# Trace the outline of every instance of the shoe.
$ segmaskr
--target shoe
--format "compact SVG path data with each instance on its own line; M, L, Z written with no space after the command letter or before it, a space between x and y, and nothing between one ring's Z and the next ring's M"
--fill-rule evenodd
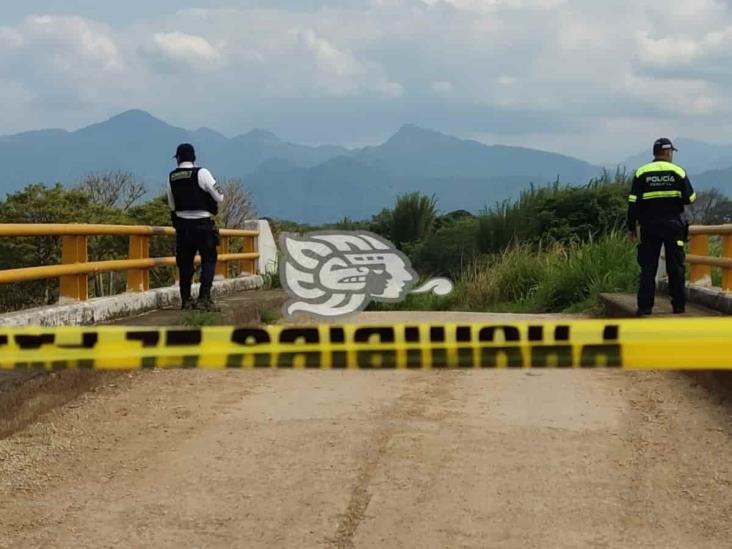
M648 309L638 309L636 312L636 317L650 316L652 314L652 310Z
M188 300L183 301L181 308L181 310L187 311L191 310L195 310L197 308L197 304L195 300L190 299Z
M221 312L221 309L212 301L210 297L205 297L198 300L196 305L196 309L209 312Z
M683 307L674 307L673 310L673 314L684 314L685 312L685 308Z

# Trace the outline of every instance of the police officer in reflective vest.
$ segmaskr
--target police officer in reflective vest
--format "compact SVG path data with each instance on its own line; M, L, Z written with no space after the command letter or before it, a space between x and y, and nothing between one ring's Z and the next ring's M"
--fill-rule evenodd
M631 239L637 239L636 227L640 223L640 242L638 246L638 262L641 268L640 282L637 300L637 316L651 315L655 298L655 280L662 244L665 251L667 271L674 315L685 312L686 301L685 288L685 260L684 245L688 236L688 225L682 218L684 207L696 201L696 196L685 171L673 163L673 155L677 150L669 139L660 138L653 145L654 161L639 168L635 174L629 198L628 225Z
M169 174L168 199L171 210L171 218L176 229L176 258L179 272L182 309L218 310L211 298L211 292L217 260L218 231L212 218L218 211L218 204L222 202L224 197L216 188L216 181L208 170L195 166L196 157L194 147L189 144L182 144L178 146L175 157L179 166ZM197 252L201 257L201 281L198 301L191 299L191 288L194 272L194 262Z

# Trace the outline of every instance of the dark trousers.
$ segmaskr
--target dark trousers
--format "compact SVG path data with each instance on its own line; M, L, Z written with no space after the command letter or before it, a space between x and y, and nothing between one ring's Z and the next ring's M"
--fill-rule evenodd
M180 277L180 294L183 302L189 301L191 297L191 288L195 267L194 261L197 253L201 255L201 283L199 295L199 299L209 298L215 274L215 270L218 257L217 252L217 246L219 242L218 232L215 227L213 220L209 219L195 220L189 220L178 218L175 225L176 231L176 259Z
M642 225L640 241L638 248L638 262L641 268L640 283L637 300L639 310L650 310L654 307L656 286L655 281L657 272L661 247L663 245L665 252L667 270L672 304L675 309L683 309L686 303L685 286L685 260L684 243L686 236L684 223L679 220L666 220L650 222Z

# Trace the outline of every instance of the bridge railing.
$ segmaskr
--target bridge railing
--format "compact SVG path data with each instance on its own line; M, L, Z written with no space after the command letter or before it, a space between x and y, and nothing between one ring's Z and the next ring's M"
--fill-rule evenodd
M732 291L732 224L710 226L698 225L691 226L689 231L690 237L689 253L686 258L690 266L689 281L694 284L711 286L712 282L711 276L713 267L722 269L721 287L723 291L728 292ZM710 256L710 236L722 237L721 256Z
M155 268L176 265L175 257L150 258L150 239L154 236L175 236L175 229L171 227L162 227L127 225L58 224L0 224L0 237L60 236L62 245L60 264L4 270L0 270L0 285L35 280L58 278L60 300L86 301L89 297L88 282L90 274L127 271L127 292L143 292L150 289L149 271ZM240 262L242 272L257 273L259 231L250 230L220 229L220 240L218 261L216 272L218 277L228 278L231 264ZM128 260L88 261L88 237L105 235L129 236ZM243 238L243 253L230 253L232 239ZM200 256L195 261L200 264Z

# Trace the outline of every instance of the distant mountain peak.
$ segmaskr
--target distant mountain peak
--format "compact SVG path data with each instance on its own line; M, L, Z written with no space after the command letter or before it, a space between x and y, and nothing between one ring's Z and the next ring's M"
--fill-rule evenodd
M241 137L249 140L267 142L281 142L281 139L277 135L272 132L268 130L263 129L255 128L244 134Z
M154 121L163 122L146 111L139 109L131 109L111 117L108 122L122 121L136 123Z
M406 124L401 127L393 136L386 141L383 146L392 147L400 147L404 146L413 147L427 147L439 145L443 145L447 143L459 143L462 141L455 137L444 134L438 131L424 128L414 124Z

